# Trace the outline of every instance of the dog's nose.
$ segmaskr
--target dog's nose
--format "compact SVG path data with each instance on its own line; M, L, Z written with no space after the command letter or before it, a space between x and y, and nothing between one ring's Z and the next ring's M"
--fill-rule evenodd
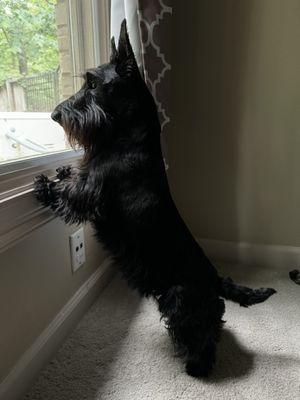
M52 112L51 117L54 121L59 123L61 120L61 112L58 110L56 109Z

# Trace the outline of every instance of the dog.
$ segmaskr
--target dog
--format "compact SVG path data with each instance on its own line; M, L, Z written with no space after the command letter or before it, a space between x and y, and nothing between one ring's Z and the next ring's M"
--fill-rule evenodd
M187 374L196 377L207 377L211 372L215 361L216 345L220 337L225 308L224 299L232 300L245 307L265 301L276 291L271 288L252 289L237 285L229 278L222 278L193 237L177 210L170 193L160 143L160 126L156 104L141 75L130 43L125 19L122 24L117 49L113 38L111 59L109 63L87 71L84 77L85 81L81 89L71 97L57 106L51 115L64 129L71 145L78 145L85 151L79 170L61 166L57 171L57 179L51 180L43 174L35 178L34 193L39 201L67 223L79 223L89 222L93 225L98 239L111 254L130 287L137 290L141 296L154 298L176 349L184 359Z

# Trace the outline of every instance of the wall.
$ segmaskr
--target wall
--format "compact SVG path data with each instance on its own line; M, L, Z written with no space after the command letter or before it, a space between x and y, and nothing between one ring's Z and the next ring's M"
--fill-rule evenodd
M71 271L69 248L69 234L74 232L78 227L66 227L59 219L55 219L36 230L16 245L0 255L0 313L1 317L0 348L1 359L0 364L0 382L8 373L19 358L31 345L77 290L100 265L106 256L92 235L92 231L89 226L85 226L86 254L86 264L73 275Z
M300 27L300 2L296 0L253 0L249 1L229 0L189 1L188 8L185 2L175 1L173 21L172 133L168 135L169 162L170 166L169 177L176 202L193 232L197 237L270 244L300 245L300 179L300 53L299 49Z

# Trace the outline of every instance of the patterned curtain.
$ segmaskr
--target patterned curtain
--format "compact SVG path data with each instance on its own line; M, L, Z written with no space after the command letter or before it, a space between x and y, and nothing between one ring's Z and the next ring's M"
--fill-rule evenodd
M131 42L138 64L142 71L147 84L155 99L158 109L162 131L162 146L164 155L166 160L166 154L165 137L170 117L170 98L171 66L171 19L172 13L171 0L111 0L111 34L117 42L119 33L121 21L126 17L128 30Z
M172 16L171 0L139 0L138 9L138 16L141 35L142 59L145 80L155 99L157 104L163 133L166 124L170 121L170 101L169 97L170 89L170 73L171 69L170 50L170 40L171 14Z

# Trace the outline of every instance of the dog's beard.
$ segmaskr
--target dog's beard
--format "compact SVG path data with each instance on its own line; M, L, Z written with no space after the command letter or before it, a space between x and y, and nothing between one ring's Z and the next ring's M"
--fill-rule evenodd
M100 140L101 135L101 131L107 119L106 114L102 108L96 103L93 101L88 104L86 104L80 109L75 108L70 104L65 105L62 111L62 117L61 124L66 134L70 146L75 149L82 148L86 151L90 151Z

